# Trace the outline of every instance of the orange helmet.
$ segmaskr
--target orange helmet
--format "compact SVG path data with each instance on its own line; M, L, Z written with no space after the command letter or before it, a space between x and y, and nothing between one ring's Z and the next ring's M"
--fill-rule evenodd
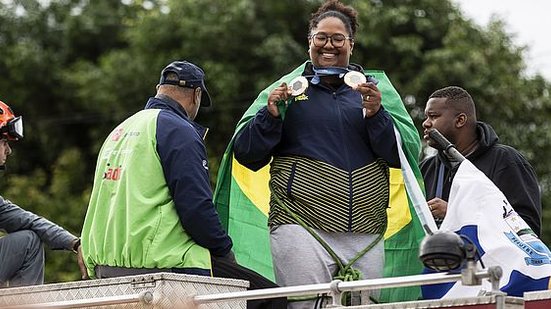
M23 138L23 123L22 116L16 117L11 109L8 105L1 101L0 102L0 138L6 138L9 140L17 140Z

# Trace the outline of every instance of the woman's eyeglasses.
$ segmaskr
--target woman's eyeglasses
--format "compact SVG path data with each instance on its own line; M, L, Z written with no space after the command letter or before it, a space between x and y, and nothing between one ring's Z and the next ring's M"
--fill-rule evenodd
M315 33L310 36L310 38L315 46L317 47L321 47L325 46L328 40L330 40L332 45L337 48L343 47L344 45L346 40L352 40L352 38L339 33L331 34L333 35L328 35L324 33Z

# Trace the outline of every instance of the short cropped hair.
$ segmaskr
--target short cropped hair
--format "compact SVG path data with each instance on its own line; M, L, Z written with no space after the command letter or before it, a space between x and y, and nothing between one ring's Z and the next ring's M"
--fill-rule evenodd
M476 122L476 108L473 100L470 94L464 89L460 87L456 86L450 86L434 91L428 98L445 98L448 105L458 112L462 112L467 114L468 117L472 119Z

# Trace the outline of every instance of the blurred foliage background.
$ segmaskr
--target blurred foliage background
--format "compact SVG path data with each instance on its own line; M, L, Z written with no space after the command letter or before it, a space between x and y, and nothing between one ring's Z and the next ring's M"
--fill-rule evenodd
M96 156L106 135L123 119L141 109L149 96L153 96L161 68L172 60L186 59L202 66L207 74L207 82L215 107L200 113L197 122L212 128L207 140L213 184L216 178L219 161L239 119L260 90L307 59L307 32L309 16L323 2L319 0L207 0L57 0L1 0L0 5L0 98L25 118L25 138L13 146L14 152L8 163L8 170L0 180L0 195L79 234L83 221L91 188ZM551 221L551 174L550 83L540 76L526 76L524 57L525 47L514 44L502 21L495 19L484 29L466 18L450 0L358 0L342 2L353 5L358 10L360 24L352 61L368 68L385 70L402 96L411 115L420 130L426 99L434 90L449 85L458 85L467 89L476 101L479 118L493 125L502 141L519 149L536 168L543 194L544 222ZM79 279L75 256L69 253L48 250L47 255L46 280L51 283ZM544 224L544 242L551 245L551 224Z

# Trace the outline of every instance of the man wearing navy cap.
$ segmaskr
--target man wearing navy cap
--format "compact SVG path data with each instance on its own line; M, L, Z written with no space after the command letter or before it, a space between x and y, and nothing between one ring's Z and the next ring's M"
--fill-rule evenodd
M253 289L276 285L257 274L236 264L231 251L232 241L221 225L220 220L212 202L212 193L209 180L207 155L203 140L207 130L193 122L201 106L211 106L211 100L205 85L203 70L188 61L174 61L162 70L155 97L149 99L144 109L125 120L109 134L99 153L92 192L82 232L82 249L89 276L93 278L105 278L156 272L172 272L210 276L231 277L249 280ZM268 305L258 302L256 308L277 308L268 300Z

